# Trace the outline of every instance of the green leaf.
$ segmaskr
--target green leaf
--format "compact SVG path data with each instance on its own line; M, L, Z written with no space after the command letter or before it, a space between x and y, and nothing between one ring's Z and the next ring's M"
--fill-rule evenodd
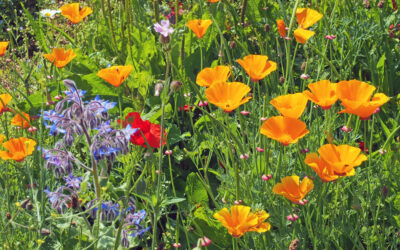
M187 199L183 198L171 198L171 199L163 201L162 200L161 206L164 206L177 203L181 202Z
M186 186L185 191L188 197L188 201L193 204L194 203L199 203L203 205L207 206L208 202L208 196L207 192L202 183L198 178L195 173L190 173L187 177L186 182Z

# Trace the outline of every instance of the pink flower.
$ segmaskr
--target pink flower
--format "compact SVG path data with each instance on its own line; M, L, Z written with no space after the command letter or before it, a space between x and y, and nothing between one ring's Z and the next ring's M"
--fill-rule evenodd
M240 114L245 115L249 115L250 113L250 111L240 111Z
M210 245L211 244L211 240L205 236L201 237L203 238L200 238L201 245L204 247L206 247Z
M387 152L387 151L383 149L379 149L379 153L382 155L386 154Z
M256 150L259 152L264 152L265 150L263 148L257 147L256 146Z
M379 107L372 113L374 114L379 113L381 109Z
M238 200L240 201L234 201L235 206L236 205L240 205L242 202L242 200Z
M299 218L297 214L292 214L294 215L289 215L287 216L287 220L294 222L295 221Z
M311 77L307 74L305 74L303 73L300 77L301 79L306 80L310 78Z
M166 150L165 153L165 155L172 155L173 151L171 150Z
M260 119L261 121L265 121L269 118L265 117L261 117Z
M204 101L199 101L198 106L201 107L209 105L208 104L208 102L206 101L202 102Z
M305 205L309 202L308 201L307 199L302 199L304 200L301 200L297 203L300 205Z
M270 174L266 175L264 173L262 177L261 176L262 180L267 181L271 179L272 177L272 175Z
M337 37L334 35L326 35L325 38L331 40L335 39Z
M182 246L181 243L174 243L173 246L174 248L178 248Z
M352 128L348 127L345 125L342 127L342 131L344 132L348 132L352 131Z
M240 157L240 159L248 159L249 157L249 156L246 152L245 154L241 154Z
M170 33L171 34L172 34L174 30L171 26L170 28L170 24L169 20L161 20L161 24L157 23L154 24L154 28L157 33L159 33L165 37L168 37Z

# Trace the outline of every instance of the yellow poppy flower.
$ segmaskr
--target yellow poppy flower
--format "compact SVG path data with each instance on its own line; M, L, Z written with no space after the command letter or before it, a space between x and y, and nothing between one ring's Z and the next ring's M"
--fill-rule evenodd
M277 183L273 188L273 193L281 195L285 197L291 201L293 203L298 203L305 197L307 193L313 189L314 185L312 180L308 178L304 178L300 184L300 180L299 176L293 175L295 176L288 176L282 179L282 183Z
M270 101L270 105L271 103L283 116L293 118L299 118L302 114L303 113L308 102L308 100L306 96L302 93L296 93L294 94L290 94L279 96Z
M196 83L201 86L208 87L209 87L215 83L220 82L226 82L231 74L230 67L226 66L217 66L213 68L205 68L197 74Z
M81 9L80 10L79 3L70 3L72 4L67 4L63 6L60 8L61 12L62 15L68 19L73 23L76 24L80 22L86 17L90 14L92 13L92 9L88 7L84 7Z
M3 143L2 146L8 151L0 151L0 158L4 160L14 160L18 162L20 162L24 160L26 156L31 155L35 148L36 143L34 140L22 137L22 138L11 139L8 141Z
M333 104L338 100L338 97L336 93L337 84L332 83L328 80L324 80L313 83L309 83L308 88L312 91L306 90L302 93L305 94L309 100L320 106L321 108L325 110L330 109Z
M205 95L209 102L221 108L226 112L230 112L234 110L241 105L249 101L251 97L243 97L250 91L250 87L242 83L238 82L220 82L212 85L205 90Z
M187 22L186 26L189 27L198 38L202 38L205 34L207 31L208 27L212 24L212 20L206 20L194 19L196 20L191 20Z
M0 57L3 56L4 56L6 50L9 44L9 42L7 41L5 42L0 42Z
M270 61L268 61L268 56L262 55L250 55L246 56L242 59L237 59L236 62L239 63L254 82L261 80L271 73L277 69L277 65L276 62Z
M133 67L130 65L126 66L113 66L108 68L102 69L97 73L97 77L98 76L106 81L112 85L116 87L119 87L122 83L128 77Z
M71 49L70 49L66 51L65 50L64 48L53 48L52 53L50 54L44 54L43 56L55 65L56 67L61 68L62 68L68 64L72 59L76 57L76 53Z
M280 142L284 147L290 144L295 143L301 138L305 136L310 131L306 127L305 123L295 118L286 117L282 116L276 116L268 119L264 122L260 130L260 133L270 138Z

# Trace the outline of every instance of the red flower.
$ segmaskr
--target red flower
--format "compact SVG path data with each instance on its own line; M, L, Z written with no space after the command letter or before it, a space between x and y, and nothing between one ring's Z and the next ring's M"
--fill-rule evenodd
M130 140L133 144L142 146L147 148L146 139L150 147L156 148L160 148L161 130L161 126L158 124L154 124L147 120L145 121L142 120L138 112L131 112L126 116L124 121L118 120L118 124L122 122L123 127L125 127L129 124L133 128L138 128L138 131L131 136ZM164 146L165 144L166 133L164 129L163 144Z
M368 154L369 152L368 148L366 147L364 142L358 142L359 146L359 148L360 148L362 152L364 152Z

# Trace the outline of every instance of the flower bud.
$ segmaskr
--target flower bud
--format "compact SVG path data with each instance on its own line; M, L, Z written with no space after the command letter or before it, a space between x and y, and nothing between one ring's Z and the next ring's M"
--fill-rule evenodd
M41 230L41 234L42 236L46 236L50 235L51 231L49 229L43 228Z
M263 148L257 147L256 146L256 150L259 152L264 152L265 150Z
M229 45L231 49L235 49L236 47L236 42L235 41L231 41L229 44Z
M173 247L176 248L178 248L182 246L181 243L173 243Z
M298 246L299 242L299 239L294 239L291 243L289 247L289 250L296 250Z
M159 42L162 44L168 44L170 41L170 36L169 35L166 37L165 37L162 35L160 35L159 38Z
M163 88L163 84L159 83L158 82L155 86L155 92L154 96L160 96L161 92Z
M282 75L279 79L279 83L282 84L285 82L285 79Z
M11 220L12 218L11 214L7 212L6 215L7 220Z
M270 30L270 27L268 23L264 25L264 29L266 33L267 32Z
M173 151L171 150L166 150L165 153L165 155L172 155Z
M240 111L240 114L245 115L249 115L250 113L250 111Z
M248 159L249 157L249 156L246 152L245 154L241 154L240 157L240 159Z
M301 79L306 80L310 78L311 77L307 74L305 74L303 73L300 77Z
M200 240L202 246L205 247L209 246L211 244L211 240L205 236L203 236Z
M180 90L182 86L182 83L179 81L173 80L175 81L172 81L170 85L170 89L172 92L176 92Z
M305 60L301 65L301 70L304 71L307 65L307 63Z

